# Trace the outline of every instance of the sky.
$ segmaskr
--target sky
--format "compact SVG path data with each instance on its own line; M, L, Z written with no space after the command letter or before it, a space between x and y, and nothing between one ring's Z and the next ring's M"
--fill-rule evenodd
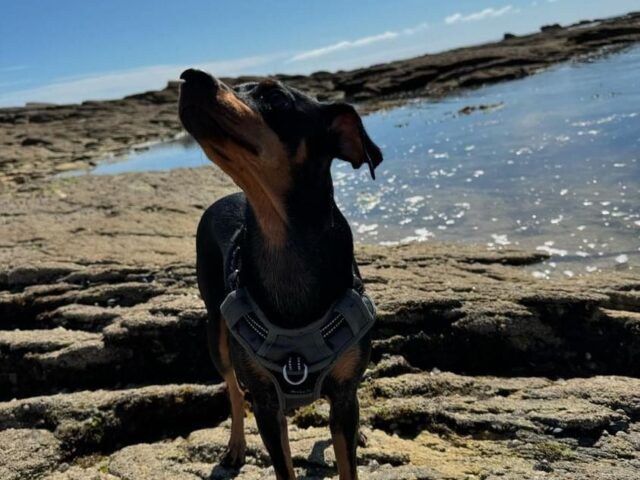
M542 25L552 23L568 24L584 19L602 18L640 9L638 0L327 0L321 2L293 0L112 0L105 2L86 0L3 0L0 22L0 106L17 106L32 101L68 103L121 97L125 95L163 87L168 80L178 78L183 69L195 66L219 76L246 74L309 73L319 70L348 69L500 39L505 31L520 34L536 31Z

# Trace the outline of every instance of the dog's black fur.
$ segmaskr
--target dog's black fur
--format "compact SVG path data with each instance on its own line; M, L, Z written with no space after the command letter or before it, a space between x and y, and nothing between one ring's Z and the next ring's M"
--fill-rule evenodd
M356 168L367 162L372 174L382 159L380 151L367 135L355 110L347 104L321 103L294 89L272 80L238 85L232 89L204 72L191 69L183 72L180 101L180 117L183 124L199 143L209 158L226 171L244 192L219 199L205 211L197 230L197 273L199 288L208 312L209 343L214 363L227 383L232 406L232 433L224 463L239 467L244 461L243 396L239 383L251 392L256 420L264 443L269 451L278 479L295 478L288 444L286 419L279 406L275 388L264 371L229 334L218 309L225 296L224 261L231 247L231 237L241 227L246 228L242 243L242 282L271 321L285 328L302 327L320 318L346 289L352 286L353 242L349 225L335 204L330 168L333 157L347 160ZM370 339L368 334L357 346L345 353L324 381L322 393L331 403L330 426L341 480L356 478L356 446L358 435L359 411L356 391L370 354Z

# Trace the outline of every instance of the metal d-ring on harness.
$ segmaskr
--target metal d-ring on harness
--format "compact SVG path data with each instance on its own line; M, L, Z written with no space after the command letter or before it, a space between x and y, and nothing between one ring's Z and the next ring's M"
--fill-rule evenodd
M245 349L249 355L266 369L274 382L281 407L286 411L310 403L319 397L323 380L342 354L361 339L375 323L375 306L364 290L357 267L353 267L353 286L340 297L321 318L306 326L298 329L284 329L270 322L253 299L247 289L242 286L240 280L241 265L240 238L243 233L241 228L234 236L225 266L228 294L220 308L222 314L233 336Z
M293 370L292 360L293 358L289 356L288 362L283 365L282 369L282 373L284 380L292 386L296 386L300 385L305 382L308 377L308 367L306 363L302 363L300 358L298 355L297 360L297 371L301 371L301 364L303 368L303 372L300 380L295 381L290 378L288 372Z

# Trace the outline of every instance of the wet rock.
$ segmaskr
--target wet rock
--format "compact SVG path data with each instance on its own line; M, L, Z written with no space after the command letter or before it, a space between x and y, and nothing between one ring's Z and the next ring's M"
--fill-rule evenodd
M464 115L468 115L477 111L488 112L500 109L505 105L501 102L493 104L469 105L464 107L458 111L458 114Z

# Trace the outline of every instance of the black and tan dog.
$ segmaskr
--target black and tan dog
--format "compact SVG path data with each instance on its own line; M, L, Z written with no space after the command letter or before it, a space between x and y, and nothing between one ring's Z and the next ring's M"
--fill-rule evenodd
M231 287L227 275L230 259L238 249L242 252L242 283L266 318L282 329L300 329L317 322L345 292L353 287L354 269L353 240L349 225L335 204L330 169L333 158L347 160L355 169L367 163L372 173L382 159L381 153L365 132L360 118L352 106L341 103L321 103L294 89L272 80L243 84L232 88L202 71L190 69L183 73L180 100L180 118L187 131L196 139L208 157L233 179L243 192L222 198L208 208L201 219L197 234L197 272L199 287L208 312L209 342L214 362L227 384L232 410L231 436L224 463L231 466L242 465L245 455L243 392L241 386L250 392L257 424L279 479L295 479L288 439L285 413L273 375L230 334L228 322L221 317L220 308ZM331 401L330 426L340 479L356 479L356 447L358 439L359 409L356 392L370 355L370 337L366 332L335 360L321 382L321 395ZM258 320L257 326L249 319L258 334L265 330Z

